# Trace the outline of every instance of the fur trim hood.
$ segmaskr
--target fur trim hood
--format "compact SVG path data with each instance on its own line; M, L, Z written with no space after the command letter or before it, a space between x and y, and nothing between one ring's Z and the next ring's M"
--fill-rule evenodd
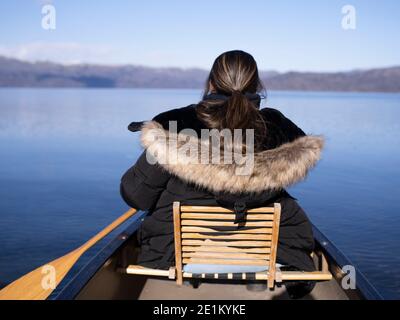
M247 154L240 162L224 163L200 163L198 153L189 154L173 153L169 152L168 146L175 145L179 148L183 147L187 150L199 150L203 147L210 149L208 142L187 133L168 131L158 122L154 121L144 122L141 128L141 141L149 157L170 173L185 181L214 192L230 192L234 193L251 192L260 192L266 190L277 190L285 188L302 180L306 177L310 169L314 167L320 158L324 142L322 136L302 136L290 142L283 144L276 148L253 153L251 160ZM249 172L247 167L248 163L252 163L252 170Z

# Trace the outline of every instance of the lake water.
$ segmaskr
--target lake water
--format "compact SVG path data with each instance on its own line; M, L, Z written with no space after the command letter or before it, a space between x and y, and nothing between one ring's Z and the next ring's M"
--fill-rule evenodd
M198 90L51 89L0 89L0 282L7 283L27 272L77 247L121 214L127 207L119 197L119 179L126 169L133 164L141 151L137 135L127 131L126 127L132 121L146 120L163 111L197 102L202 94ZM387 94L269 92L267 105L278 109L308 133L323 134L326 138L326 147L322 160L306 181L290 189L315 224L342 250L376 287L385 298L400 298L400 275L397 271L400 261L400 121L400 94ZM85 255L74 270L76 270L91 257L102 243Z

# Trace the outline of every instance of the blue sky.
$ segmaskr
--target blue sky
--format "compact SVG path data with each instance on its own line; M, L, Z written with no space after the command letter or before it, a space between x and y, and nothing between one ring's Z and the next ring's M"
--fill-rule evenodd
M252 53L258 62L260 69L267 70L332 71L400 65L400 0L303 0L250 0L246 1L224 0L213 1L153 0L142 1L134 0L52 0L0 0L0 54L28 60L49 60L65 63L87 62L110 64L137 64L151 66L168 66L209 68L217 55L230 49L241 49ZM52 3L56 9L56 30L44 30L41 26L41 9L44 3ZM341 25L343 5L356 7L356 30L344 30Z

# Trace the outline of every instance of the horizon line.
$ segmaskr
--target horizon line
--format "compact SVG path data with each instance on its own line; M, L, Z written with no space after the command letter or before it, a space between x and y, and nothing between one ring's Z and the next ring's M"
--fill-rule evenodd
M67 67L74 66L90 66L113 67L139 67L151 69L179 69L185 71L192 70L196 70L208 72L210 70L203 67L194 66L192 67L168 66L152 66L140 64L130 63L114 63L88 62L80 61L68 63L64 62L59 62L52 60L38 60L23 59L16 57L6 55L2 54L0 58L14 60L26 63L35 64L45 63L59 65ZM343 73L362 72L374 70L390 69L395 68L399 68L400 65L389 65L387 66L379 66L364 68L360 68L348 69L332 71L326 71L322 70L318 71L296 70L292 69L281 71L274 69L259 69L259 72L273 72L281 74L290 73L323 73L328 74Z

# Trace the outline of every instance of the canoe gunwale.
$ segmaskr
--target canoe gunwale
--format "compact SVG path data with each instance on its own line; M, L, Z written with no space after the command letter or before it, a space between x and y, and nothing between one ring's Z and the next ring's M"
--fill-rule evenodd
M127 228L112 239L89 260L87 264L82 267L72 279L71 279L64 285L60 283L61 288L56 288L52 295L47 300L73 300L81 291L97 272L107 261L111 256L120 249L139 228L147 212L138 211L132 219Z
M339 271L344 267L342 266L350 265L354 266L350 259L345 256L315 225L312 225L313 229L313 233L316 243L316 250L321 250L328 260L328 264L331 272L334 278L340 286L341 281L341 277L343 274L338 275L338 269ZM349 299L362 300L385 300L376 289L367 279L363 273L356 268L356 289L342 290L347 295ZM336 270L332 269L336 268Z

